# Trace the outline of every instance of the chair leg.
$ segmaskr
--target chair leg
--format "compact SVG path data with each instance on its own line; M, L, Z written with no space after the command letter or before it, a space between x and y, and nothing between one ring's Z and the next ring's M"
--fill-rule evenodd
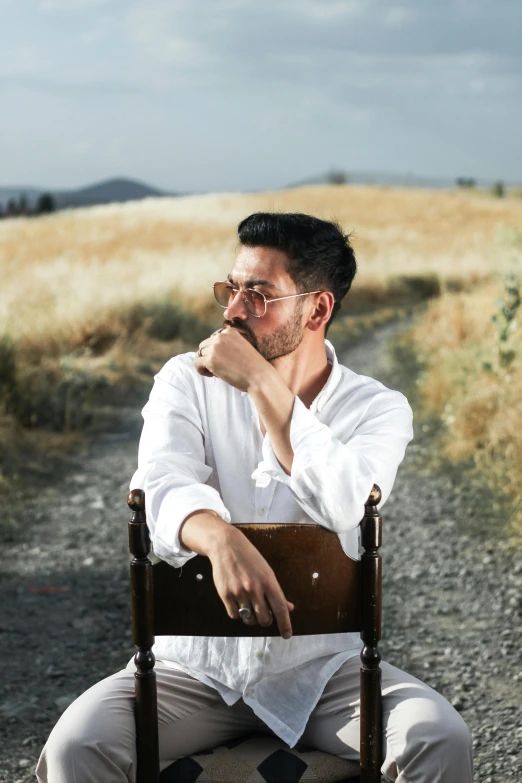
M137 762L136 783L159 783L159 753L158 730L157 697L156 675L154 671L154 655L150 652L138 651L135 658L138 669L135 674L135 689L136 705L135 709Z
M364 550L361 559L362 621L362 640L360 685L361 773L361 783L381 783L382 748L382 703L380 657L378 646L381 634L382 600L382 562L379 552L382 541L382 519L377 510L377 506L381 498L381 491L375 484L365 507L365 515L361 524L361 542Z
M382 707L380 657L378 661L374 661L371 668L365 666L364 661L360 671L360 720L361 742L360 754L361 772L360 783L380 783L381 779L382 749ZM362 659L368 648L364 648L361 654Z
M129 495L128 504L133 512L129 525L129 546L133 559L130 565L133 641L138 649L134 659L136 664L135 681L135 709L137 764L136 783L159 783L159 753L156 676L154 669L155 660L152 648L154 641L153 614L154 616L152 564L148 556L150 551L150 540L146 522L145 507L145 497L142 490L133 490Z

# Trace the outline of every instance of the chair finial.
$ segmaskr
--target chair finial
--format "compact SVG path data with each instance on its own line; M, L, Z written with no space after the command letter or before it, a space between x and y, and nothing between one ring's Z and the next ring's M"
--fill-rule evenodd
M145 511L145 493L140 489L132 489L128 496L127 503L130 509L135 512Z
M367 501L367 505L373 506L377 506L380 502L382 497L382 493L380 487L376 484L374 484L371 490L369 497Z

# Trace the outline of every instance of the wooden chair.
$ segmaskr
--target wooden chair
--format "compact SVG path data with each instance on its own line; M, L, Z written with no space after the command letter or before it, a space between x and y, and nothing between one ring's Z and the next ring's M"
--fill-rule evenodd
M347 765L339 775L315 779L335 781L359 780L363 783L380 783L382 758L381 675L378 645L381 632L381 595L382 565L378 550L382 539L382 520L376 508L381 498L381 491L375 484L365 507L365 514L361 523L361 540L364 551L360 561L353 560L344 553L337 535L322 526L301 524L242 524L236 525L257 548L272 567L286 597L296 605L290 616L294 635L302 635L360 631L363 644L361 655L360 765L330 755L329 760ZM145 496L142 490L132 490L127 503L133 512L129 527L130 550L133 557L130 568L131 575L133 641L137 648L135 673L137 748L137 783L159 783L157 700L154 656L151 650L155 635L251 636L256 637L280 635L275 621L270 627L250 626L229 617L213 583L211 564L208 558L198 555L187 562L182 569L176 569L161 561L153 564L149 558L150 542L145 513ZM179 768L179 759L161 773L161 781L179 781L174 768ZM282 777L280 781L299 781L300 777ZM280 748L283 743L274 737L274 748ZM238 778L218 777L224 783Z

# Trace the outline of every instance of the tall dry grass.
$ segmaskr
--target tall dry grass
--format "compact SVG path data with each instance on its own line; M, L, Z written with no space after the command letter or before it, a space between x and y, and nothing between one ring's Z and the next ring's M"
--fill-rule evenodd
M260 210L300 211L339 221L352 238L360 268L346 303L346 311L362 312L406 301L413 302L441 291L463 291L492 282L499 271L510 267L513 247L522 223L522 203L516 198L494 199L484 194L461 191L437 192L357 186L324 186L258 194L224 194L158 199L66 211L36 219L22 218L0 221L0 458L20 436L20 427L46 427L57 430L82 428L85 403L107 386L150 380L153 369L173 353L191 348L222 319L222 311L212 302L211 285L230 271L235 256L237 223L249 213ZM485 302L473 328L487 322L488 307ZM441 334L441 325L434 316L432 328Z
M22 218L0 221L0 265L2 280L0 295L0 333L7 332L15 339L22 337L38 342L46 337L54 340L58 334L71 335L88 323L96 323L103 313L169 296L192 306L208 298L213 281L224 278L234 262L237 223L250 212L261 210L305 211L326 218L336 218L352 235L360 265L353 291L353 299L361 289L374 290L376 297L393 277L434 274L443 282L473 281L489 277L494 269L509 262L502 243L497 241L498 233L520 224L522 205L517 199L493 199L478 193L427 191L356 186L324 186L260 194L234 194L155 199L68 211L37 219Z
M445 293L440 299L431 302L426 312L409 335L416 354L424 368L417 382L425 411L440 418L444 425L440 444L445 455L452 462L464 461L474 463L486 483L503 497L509 512L508 531L519 544L522 539L522 372L522 330L519 326L513 332L508 346L514 356L508 366L503 366L498 351L498 331L490 318L506 300L504 287L500 278L467 293Z

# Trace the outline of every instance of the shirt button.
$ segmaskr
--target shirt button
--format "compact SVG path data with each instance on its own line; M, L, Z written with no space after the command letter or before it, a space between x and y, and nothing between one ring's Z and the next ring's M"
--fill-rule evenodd
M259 508L258 514L262 516L265 514L265 510L266 509L262 508L260 510Z
M260 651L255 651L254 654L254 656L258 658L262 658L263 657L263 653Z
M246 697L249 697L253 696L253 691L246 691L245 694Z

